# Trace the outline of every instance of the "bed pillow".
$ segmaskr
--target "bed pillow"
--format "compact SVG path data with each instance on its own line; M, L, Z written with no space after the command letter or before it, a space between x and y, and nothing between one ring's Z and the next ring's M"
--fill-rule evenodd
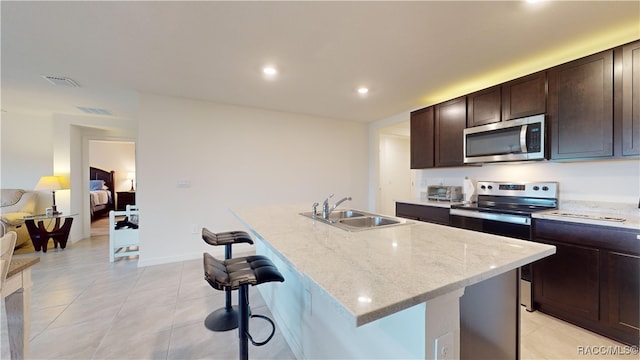
M105 186L105 181L103 180L90 180L90 191L101 190L103 190L104 184Z

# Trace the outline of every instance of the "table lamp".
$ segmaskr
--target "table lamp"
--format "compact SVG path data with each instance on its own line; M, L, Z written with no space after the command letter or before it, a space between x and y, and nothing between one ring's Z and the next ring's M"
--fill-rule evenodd
M63 189L60 180L58 176L42 176L36 185L35 190L38 191L48 190L52 191L53 200L51 209L53 215L57 215L61 214L57 210L55 199L55 191Z
M131 187L130 191L135 191L134 188L134 184L135 172L128 172L127 176L128 177L126 178L131 180Z

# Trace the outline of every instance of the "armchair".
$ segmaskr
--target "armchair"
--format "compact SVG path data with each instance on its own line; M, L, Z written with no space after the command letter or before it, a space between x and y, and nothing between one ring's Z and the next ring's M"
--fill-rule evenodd
M0 189L0 222L5 231L15 231L17 234L15 249L19 248L29 244L30 238L29 234L24 223L24 216L34 215L36 207L37 197L37 193L20 189Z

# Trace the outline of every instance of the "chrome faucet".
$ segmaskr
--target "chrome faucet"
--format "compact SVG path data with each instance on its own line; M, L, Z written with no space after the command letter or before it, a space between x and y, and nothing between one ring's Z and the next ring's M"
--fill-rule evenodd
M342 203L345 201L350 201L353 199L350 197L345 197L335 203L331 209L330 208L329 214L334 210Z
M322 216L325 220L329 220L330 215L339 205L345 201L349 200L349 201L353 199L350 197L345 197L336 202L332 207L329 207L329 198L333 197L334 195L333 194L327 198L323 203L323 209Z
M312 217L314 217L314 219L317 214L317 208L319 204L318 202L314 202L312 205Z
M324 200L323 205L322 212L322 216L324 219L328 219L329 217L330 212L329 207L329 199L335 195L333 194L332 194Z

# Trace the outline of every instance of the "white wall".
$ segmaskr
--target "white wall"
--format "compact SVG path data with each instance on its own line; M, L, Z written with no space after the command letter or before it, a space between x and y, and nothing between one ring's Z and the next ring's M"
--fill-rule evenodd
M412 174L410 168L410 144L409 137L405 137L396 135L380 134L379 141L380 145L379 150L379 168L380 172L379 179L380 182L379 187L376 210L381 213L391 215L395 215L395 199L409 198L412 196L411 189Z
M344 205L366 209L368 188L367 125L359 123L162 96L143 94L140 98L137 156L137 202L141 209L140 230L140 266L202 257L203 250L220 255L224 251L206 245L201 238L200 229L206 227L213 231L243 229L242 225L230 214L228 208L275 203L301 203L301 211L309 210L314 201L320 202L333 192L336 198L352 195L353 201ZM179 182L189 183L188 187L178 187Z
M53 175L53 163L52 158L53 140L52 133L53 123L51 117L7 112L3 112L0 118L0 188L19 188L27 190L33 190L41 176ZM51 206L52 197L50 192L40 192L38 201L37 212L44 212L44 208Z

